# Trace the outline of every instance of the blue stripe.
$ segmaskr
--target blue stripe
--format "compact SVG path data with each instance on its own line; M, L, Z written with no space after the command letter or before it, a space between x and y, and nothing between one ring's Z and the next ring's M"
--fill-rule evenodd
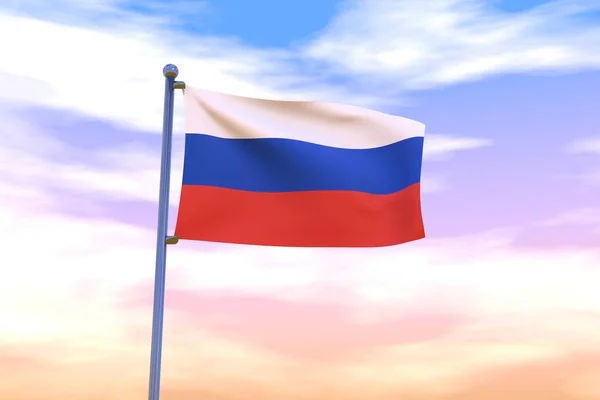
M202 185L257 192L282 192L332 190L356 191L374 194L387 194L394 193L420 181L424 137L409 138L386 146L369 149L342 149L294 140L273 138L255 139L226 139L200 134L187 134L186 139L183 178L183 185Z

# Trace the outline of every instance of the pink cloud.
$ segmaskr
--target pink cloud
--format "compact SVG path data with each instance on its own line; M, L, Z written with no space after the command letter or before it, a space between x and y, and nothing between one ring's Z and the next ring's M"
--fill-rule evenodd
M342 289L330 289L327 298L332 298L331 290L339 290L338 302L318 301L318 292L310 301L288 300L260 295L226 292L203 292L187 290L168 290L166 300L166 310L176 327L171 329L195 331L207 330L223 338L247 343L292 356L323 360L351 357L378 347L434 340L444 336L473 320L468 307L460 302L443 302L441 295L420 298L398 307L384 306L373 306L371 310L365 307L352 307L352 295ZM134 308L151 305L151 299L142 298L126 301L125 306ZM152 290L143 290L148 294Z

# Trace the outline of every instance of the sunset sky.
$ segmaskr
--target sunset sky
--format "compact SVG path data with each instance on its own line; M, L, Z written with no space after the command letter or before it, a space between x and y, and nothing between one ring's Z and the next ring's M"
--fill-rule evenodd
M422 183L426 239L394 247L371 249L301 249L186 242L169 247L161 400L600 400L600 3L595 0L344 0L0 0L0 400L120 400L147 399L164 78L161 69L169 62L179 66L179 80L208 90L268 99L332 101L363 106L421 121L427 125ZM181 183L184 131L182 94L176 93L170 226L173 232Z

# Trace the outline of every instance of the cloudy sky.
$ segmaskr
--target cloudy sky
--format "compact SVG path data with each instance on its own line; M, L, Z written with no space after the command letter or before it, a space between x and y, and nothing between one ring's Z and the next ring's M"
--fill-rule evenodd
M145 398L147 390L163 91L162 66L172 62L180 68L180 79L196 87L253 97L331 101L360 105L418 120L427 125L423 179L423 208L428 239L384 249L289 249L182 242L169 249L162 388L164 400L323 400L591 400L600 398L600 120L597 116L600 87L600 2L593 0L346 0L211 0L0 0L0 394L2 400L115 400ZM180 187L184 136L181 93L177 93L173 156L171 230L174 224Z

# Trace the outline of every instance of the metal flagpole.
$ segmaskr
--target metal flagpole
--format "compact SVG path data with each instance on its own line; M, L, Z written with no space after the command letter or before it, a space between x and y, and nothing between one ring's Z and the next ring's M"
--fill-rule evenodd
M156 257L154 290L152 335L149 386L149 400L159 400L160 394L160 380L164 308L166 265L166 245L178 243L178 238L174 236L167 236L170 180L173 121L174 89L185 88L185 82L176 82L175 79L178 75L178 69L175 65L169 64L163 68L163 74L165 78L165 89L163 125L160 183Z

